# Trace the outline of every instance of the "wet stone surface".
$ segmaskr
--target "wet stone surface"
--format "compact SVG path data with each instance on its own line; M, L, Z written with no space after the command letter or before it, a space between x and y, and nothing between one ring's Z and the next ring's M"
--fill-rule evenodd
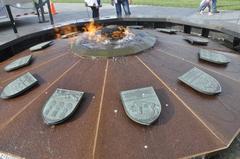
M132 29L128 31L127 31L125 36L122 38L118 40L111 40L111 38L102 37L101 33L94 35L94 37L89 37L89 33L85 32L79 35L73 44L71 44L71 48L74 54L76 54L80 56L91 57L110 57L123 56L136 54L151 48L155 45L156 41L156 38L151 35L143 30L136 30Z
M53 125L58 124L64 121L69 117L72 115L72 114L76 109L78 107L84 93L85 92L81 92L72 90L60 89L58 88L52 95L46 103L43 108L42 113L43 118L45 123L49 125Z
M228 64L230 61L230 59L229 59L224 55L220 53L224 53L223 52L212 50L201 49L199 52L199 58L206 61L218 64Z
M5 71L9 72L20 68L26 66L30 64L32 57L32 55L29 55L18 59L7 65L4 69Z
M19 77L7 85L3 90L1 94L1 98L4 99L15 97L21 94L29 89L38 83L37 79L30 73L29 72Z
M159 117L161 110L161 105L159 100L153 88L154 87L145 87L147 88L142 88L133 90L123 91L120 93L122 102L123 103L124 109L129 118L138 123L144 125L149 125L159 118L157 117Z
M191 87L197 91L198 91L204 94L211 95L217 94L221 92L221 87L218 81L214 78L208 74L204 72L199 69L194 67L186 73L178 78L181 81Z

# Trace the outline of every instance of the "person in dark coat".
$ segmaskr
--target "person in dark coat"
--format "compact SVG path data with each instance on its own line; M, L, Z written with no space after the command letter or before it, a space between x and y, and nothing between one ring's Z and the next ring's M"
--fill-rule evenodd
M85 0L85 4L86 6L91 8L92 10L92 18L99 18L100 14L99 16L99 9L101 6L101 1L99 0Z
M122 6L125 13L125 16L130 16L131 14L129 4L133 3L132 2L132 0L112 0L112 5L115 5L117 17L122 17Z

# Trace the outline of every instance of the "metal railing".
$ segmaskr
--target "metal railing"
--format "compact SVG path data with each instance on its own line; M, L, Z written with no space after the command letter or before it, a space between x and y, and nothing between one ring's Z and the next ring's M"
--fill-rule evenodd
M50 1L48 0L0 0L1 4L1 6L0 10L4 10L0 12L1 13L0 15L1 17L7 19L5 18L9 17L12 27L15 33L17 33L17 30L14 15L11 9L11 7L16 9L17 10L23 10L32 9L32 11L36 11L38 16L39 22L48 22L45 20L44 13L44 9L43 7L46 3L48 7L51 24L53 24L53 17L50 11ZM7 14L6 14L6 10L7 12Z

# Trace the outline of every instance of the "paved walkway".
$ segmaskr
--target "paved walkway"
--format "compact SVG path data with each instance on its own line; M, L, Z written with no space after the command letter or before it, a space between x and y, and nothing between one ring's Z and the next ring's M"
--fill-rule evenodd
M178 18L186 20L194 23L201 24L211 24L216 25L220 27L224 26L228 26L232 28L240 33L240 11L222 11L218 14L212 16L208 16L207 13L203 16L198 14L197 9L187 8L173 8L169 7L149 6L135 5L131 6L132 16L143 17L157 17ZM17 26L19 32L18 34L14 34L11 27L9 22L0 23L0 45L5 43L18 37L29 33L36 32L45 28L51 26L50 23L38 23L37 16L30 16L21 17L16 20ZM77 20L91 17L91 8L86 8L84 4L68 4L58 3L60 4L55 4L56 10L60 13L54 16L55 25L57 25L64 22ZM115 16L115 8L109 4L104 4L102 8L100 9L100 13L101 17L108 16ZM45 18L49 18L47 14Z

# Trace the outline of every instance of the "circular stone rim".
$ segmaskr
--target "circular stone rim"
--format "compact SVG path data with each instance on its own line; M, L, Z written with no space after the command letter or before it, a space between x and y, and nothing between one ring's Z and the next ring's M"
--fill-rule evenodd
M153 36L149 33L143 30L131 29L131 33L132 31L138 38L137 40L141 39L141 44L131 41L129 42L133 44L126 46L128 47L113 49L107 49L109 50L103 49L89 48L77 47L77 45L76 40L73 44L72 42L70 48L71 46L72 53L78 56L83 57L106 57L106 58L113 57L119 57L123 56L134 55L142 52L151 48L156 44L157 38Z

